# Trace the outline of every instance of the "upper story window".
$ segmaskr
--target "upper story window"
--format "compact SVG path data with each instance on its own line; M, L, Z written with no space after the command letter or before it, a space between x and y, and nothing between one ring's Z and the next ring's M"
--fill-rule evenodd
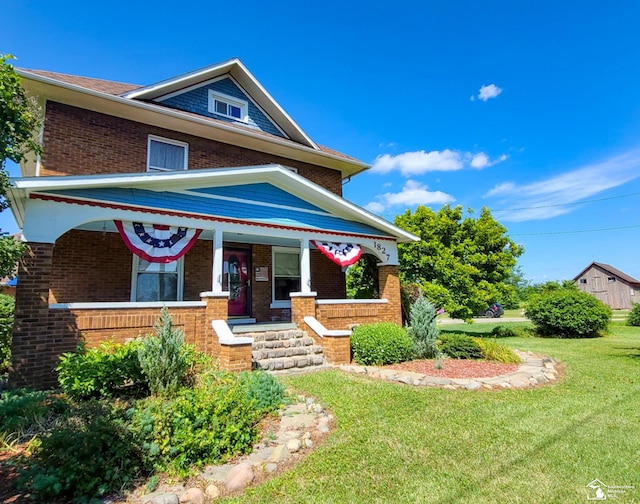
M587 279L585 278L581 278L579 281L580 284L585 284L587 283Z
M248 102L213 90L209 90L209 104L208 108L209 112L215 114L245 122L247 122L248 108Z
M147 166L147 171L157 171L186 170L188 157L188 144L183 142L150 135L148 139Z
M608 283L612 283L616 281L616 277L612 276L610 277L608 277Z

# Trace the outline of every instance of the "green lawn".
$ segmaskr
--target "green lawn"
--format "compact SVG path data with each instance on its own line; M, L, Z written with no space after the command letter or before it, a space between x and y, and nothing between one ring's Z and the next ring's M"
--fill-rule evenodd
M538 389L485 392L419 388L382 382L335 371L288 377L286 384L314 397L331 409L336 418L337 428L311 455L288 471L228 502L339 503L544 503L586 502L586 484L596 478L610 486L634 485L634 489L618 497L619 502L640 502L640 329L615 324L607 338L580 340L512 338L501 340L513 348L543 353L561 360L564 371L561 381ZM489 332L493 324L472 326L446 326L447 331Z

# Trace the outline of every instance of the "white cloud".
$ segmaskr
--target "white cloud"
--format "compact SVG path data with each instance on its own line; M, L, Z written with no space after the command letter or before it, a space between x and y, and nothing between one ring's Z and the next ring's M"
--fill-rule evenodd
M446 149L442 151L433 151L427 152L423 150L419 151L407 152L394 156L387 154L381 155L376 158L370 171L374 173L383 174L398 170L404 176L418 175L436 171L457 171L462 169L467 165L477 169L482 169L507 159L504 154L491 162L488 155L482 152L474 154L470 152L464 152Z
M502 93L503 89L498 87L494 84L490 84L488 85L484 85L480 87L479 93L477 97L481 100L486 102L488 99L495 98Z
M376 196L376 201L371 202L365 206L366 209L375 213L381 213L389 207L399 206L408 207L418 205L440 205L453 202L455 199L452 195L439 191L429 191L427 186L413 180L407 180L401 191L397 193L393 193L389 192Z
M521 185L511 182L505 182L496 186L486 193L485 197L500 197L499 204L503 207L513 207L513 210L495 210L500 220L516 222L547 219L571 212L576 207L570 205L593 196L601 192L621 185L640 177L640 151L632 151L618 156L543 180L529 184Z

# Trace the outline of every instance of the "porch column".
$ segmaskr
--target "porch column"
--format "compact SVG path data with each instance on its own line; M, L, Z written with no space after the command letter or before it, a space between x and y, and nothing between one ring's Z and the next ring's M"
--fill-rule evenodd
M383 320L396 323L402 327L402 313L399 274L399 269L398 265L392 265L381 262L378 266L378 271L379 295L380 299L387 299L386 307L381 309L384 313Z
M12 369L9 375L9 387L25 387L41 389L57 385L53 368L57 365L57 358L60 352L56 353L57 341L50 337L48 324L49 308L49 293L54 243L26 242L26 250L19 262L18 276L19 280L16 291L16 305L12 344Z
M222 293L223 277L223 265L224 261L223 254L223 235L222 231L216 230L214 231L213 250L212 281L212 292L218 293Z
M300 256L301 264L301 287L300 289L302 293L311 293L311 277L310 254L310 246L309 239L305 237L301 241L301 252Z

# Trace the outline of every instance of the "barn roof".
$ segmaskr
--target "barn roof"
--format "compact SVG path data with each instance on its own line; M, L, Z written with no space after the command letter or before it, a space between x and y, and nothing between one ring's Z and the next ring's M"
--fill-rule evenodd
M640 286L640 281L628 275L623 272L612 266L607 264L594 261L585 268L577 275L572 279L575 281L579 279L587 271L594 266L612 275L617 277L627 283L636 286Z

